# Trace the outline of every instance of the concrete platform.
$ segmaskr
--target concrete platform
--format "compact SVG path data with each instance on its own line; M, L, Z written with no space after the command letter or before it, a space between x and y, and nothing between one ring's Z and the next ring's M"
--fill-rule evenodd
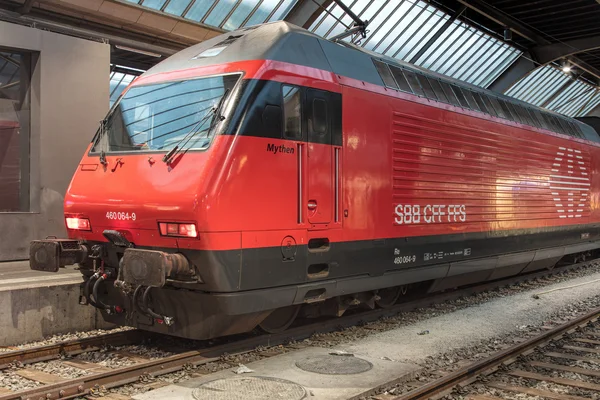
M29 262L6 262L0 264L0 329L0 346L12 346L28 342L41 340L52 335L78 331L84 331L101 328L109 328L113 326L105 323L99 313L92 307L78 305L79 285L82 281L81 274L73 267L61 269L58 273L48 273L29 270Z
M237 400L272 399L299 400L304 398L314 400L345 400L361 394L373 388L395 379L408 379L421 369L416 365L360 356L355 357L347 355L331 355L332 350L314 347L280 355L250 363L245 366L254 372L239 374L234 372L237 368L222 371L134 396L136 400L192 399ZM329 366L338 372L344 369L352 374L334 375L307 371L299 367L305 368L315 366L322 371Z
M81 274L72 267L61 268L58 273L52 273L30 270L28 261L18 261L14 262L0 262L0 290L9 289L13 289L23 287L47 286L49 282L70 283L79 283L82 281Z
M314 347L269 358L246 365L255 372L239 375L234 374L234 368L134 396L136 400L196 399L211 400L295 399L299 389L293 383L306 391L306 399L325 400L357 398L371 389L396 379L407 378L419 371L420 365L427 364L427 357L434 357L459 349L474 349L478 344L505 334L521 332L531 325L540 326L550 322L557 324L565 321L556 320L556 312L580 301L587 302L586 308L600 307L600 273L593 273L585 276L519 293L494 298L470 307L436 315L429 318L365 337L327 349ZM301 370L295 363L311 357L326 355L334 351L351 353L356 358L370 362L373 366L369 371L351 375L325 375ZM257 377L286 380L267 382L268 386L280 391L291 390L294 396L287 393L251 397L246 388L261 386L250 379ZM542 294L537 299L532 296L554 289L558 290ZM208 387L200 388L201 384L208 384Z
M444 314L384 332L377 333L353 342L338 346L338 348L357 354L376 358L385 356L395 360L413 362L422 362L427 358L458 349L470 347L484 341L503 335L526 330L528 326L540 326L548 322L554 322L556 312L577 302L596 297L600 292L600 272L589 275L541 287L504 297L498 297L467 308ZM532 296L550 290L557 290L540 295L537 299ZM424 335L418 335L424 331L429 333Z

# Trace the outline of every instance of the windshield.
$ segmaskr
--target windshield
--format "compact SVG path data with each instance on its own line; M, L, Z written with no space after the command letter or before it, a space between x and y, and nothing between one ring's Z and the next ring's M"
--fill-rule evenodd
M215 117L214 109L228 89L232 89L241 76L235 74L172 82L162 83L132 87L121 99L106 119L104 131L99 135L91 152L155 151L169 151L190 133L194 133L193 137L186 145L187 149L203 150L209 146L213 132L208 132Z

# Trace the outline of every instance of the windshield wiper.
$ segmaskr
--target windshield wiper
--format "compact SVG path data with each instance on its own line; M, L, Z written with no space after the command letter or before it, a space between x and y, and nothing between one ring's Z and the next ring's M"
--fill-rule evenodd
M220 112L225 99L231 89L226 89L226 90L219 100L217 106L209 110L193 128L162 158L163 163L169 164L173 160L175 156L179 154L187 143L197 134L204 132L210 133L216 123L224 120L225 118ZM207 129L196 131L196 129L201 127L204 123L211 115L215 115L215 117L211 122Z
M102 146L101 141L105 139L103 138L106 133L106 128L107 118L105 118L100 121L100 133L98 137L100 142L101 147ZM103 165L106 166L108 163L106 159L106 153L105 149L102 148L100 152L99 158L99 162ZM106 143L108 144L108 136L106 139Z

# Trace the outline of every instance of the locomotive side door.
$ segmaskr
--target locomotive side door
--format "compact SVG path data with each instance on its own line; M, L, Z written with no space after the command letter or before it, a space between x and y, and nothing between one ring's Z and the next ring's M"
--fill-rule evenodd
M334 191L332 136L332 111L329 103L330 93L315 89L307 89L305 98L304 111L305 125L307 129L307 198L306 211L309 224L327 224L331 222L333 211Z

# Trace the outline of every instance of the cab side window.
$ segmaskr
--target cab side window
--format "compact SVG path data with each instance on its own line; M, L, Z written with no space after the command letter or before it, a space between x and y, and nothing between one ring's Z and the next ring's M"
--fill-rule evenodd
M281 107L277 106L278 105L267 104L263 110L262 119L265 132L269 137L280 137L282 130L282 118Z
M327 133L327 104L324 99L318 98L314 98L312 106L313 107L312 114L311 127L310 125L311 134L318 134L322 135Z
M302 139L301 118L301 107L302 101L300 88L294 86L282 85L283 104L284 114L284 137L292 139Z

